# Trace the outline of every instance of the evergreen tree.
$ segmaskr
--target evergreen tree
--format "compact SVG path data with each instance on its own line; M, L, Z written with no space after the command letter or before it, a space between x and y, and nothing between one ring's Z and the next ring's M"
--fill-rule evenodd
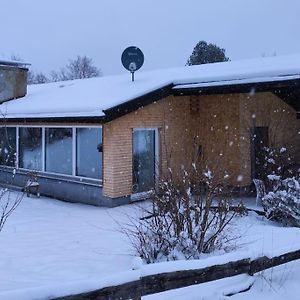
M225 54L225 49L221 48L214 44L208 43L204 41L201 41L197 43L197 44L194 48L192 53L187 62L187 65L195 65L211 63L228 61L229 59Z

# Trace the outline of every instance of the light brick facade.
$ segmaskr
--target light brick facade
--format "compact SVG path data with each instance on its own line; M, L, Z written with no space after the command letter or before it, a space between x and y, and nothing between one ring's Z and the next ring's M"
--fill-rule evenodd
M103 170L103 183L104 195L113 198L123 197L131 194L132 190L132 132L134 128L158 128L160 143L160 173L164 175L169 165L176 173L183 167L187 169L191 166L191 163L197 161L210 168L220 180L227 174L229 175L227 181L229 185L238 186L246 186L251 184L250 137L250 131L253 126L268 126L271 139L271 145L278 146L293 147L295 153L299 154L300 144L299 138L300 124L299 119L296 119L296 112L272 93L259 93L254 95L242 94L213 95L205 96L182 96L178 97L170 96L159 101L146 106L103 125L103 145L104 149ZM201 145L201 156L197 155ZM237 182L238 177L243 180Z

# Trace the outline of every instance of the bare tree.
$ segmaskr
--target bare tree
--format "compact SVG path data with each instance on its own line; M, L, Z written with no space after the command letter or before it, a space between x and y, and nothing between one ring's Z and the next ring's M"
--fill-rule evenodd
M97 77L101 76L101 72L98 68L93 65L93 63L92 59L87 57L88 56L80 56L78 55L74 60L70 60L66 67L67 71L68 76L69 75L70 79L79 79L86 78Z
M70 80L69 74L67 72L66 68L60 68L60 70L58 71L52 71L50 74L50 79L51 77L50 81L53 82L63 81Z
M100 69L93 65L93 61L92 59L87 57L88 56L80 56L78 55L75 59L71 59L67 65L63 68L62 68L58 71L52 71L50 75L51 77L51 81L61 81L79 79L87 78L96 77L102 76L102 73Z
M27 77L27 82L29 85L36 84L41 84L50 82L50 81L47 76L43 73L42 72L34 73L33 71L29 71Z
M45 75L41 72L40 72L36 74L34 78L34 83L37 84L45 83L49 82L49 80L46 75Z
M27 83L28 85L35 84L35 75L33 71L28 71L27 76Z
M93 62L92 58L90 58L84 55L84 56L77 55L77 57L73 59L70 59L68 63L57 71L53 70L48 77L42 72L37 72L29 71L27 79L28 84L39 84L43 83L63 81L70 80L87 78L98 77L102 76L101 69L96 67ZM16 54L11 54L10 59L16 61L23 61L20 55Z
M18 54L17 53L13 53L10 55L10 59L13 61L19 62L23 62L24 61L22 57Z

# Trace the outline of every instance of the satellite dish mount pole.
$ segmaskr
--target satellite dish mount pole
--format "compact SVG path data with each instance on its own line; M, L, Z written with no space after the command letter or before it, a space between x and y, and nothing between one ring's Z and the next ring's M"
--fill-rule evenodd
M123 52L121 58L122 63L125 69L127 69L131 74L131 81L134 82L135 78L134 73L141 68L144 62L144 55L140 49L134 46L133 46L126 48Z

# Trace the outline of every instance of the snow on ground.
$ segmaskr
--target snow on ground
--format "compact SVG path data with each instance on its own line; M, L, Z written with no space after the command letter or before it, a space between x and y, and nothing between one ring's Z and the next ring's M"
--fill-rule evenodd
M227 299L236 300L280 300L284 299L293 300L299 300L300 298L299 283L300 279L300 261L295 261L266 271L252 277L247 275L240 275L233 277L210 282L179 289L144 297L143 300L168 300L172 299L181 300L223 300ZM254 285L247 291L242 293L238 293L232 296L226 296L241 290L245 290L252 284Z
M0 235L1 250L0 255L0 300L6 300L47 299L47 297L80 292L96 289L111 283L119 283L137 278L139 271L130 271L132 266L133 254L127 239L120 231L119 223L128 223L128 216L134 216L138 214L136 205L129 205L111 209L78 204L73 204L46 198L29 198L25 197L19 207L9 219ZM250 213L247 217L237 218L231 228L240 238L233 241L236 249L228 248L231 253L223 255L223 251L213 255L239 257L242 253L255 256L261 253L275 253L280 249L293 249L300 241L300 230L296 228L284 228L275 223L267 221L254 213ZM249 292L233 296L232 299L281 299L286 296L290 299L300 299L300 293L297 287L300 280L300 262L296 261L264 272L263 275L256 275L254 285ZM253 279L245 275L221 280L196 286L145 297L146 300L155 299L223 299L223 291L228 292L247 286ZM214 261L213 256L203 257L203 263ZM163 267L166 262L156 267L163 272ZM215 261L222 261L219 256Z
M0 299L25 299L19 291L45 286L52 286L84 281L98 281L113 273L129 270L132 258L130 247L119 230L114 218L121 222L126 216L126 212L133 212L133 208L127 206L113 209L100 208L86 205L72 204L45 198L29 198L25 197L15 212L8 220L0 236L1 249L0 254ZM13 296L16 290L21 298Z
M240 275L189 287L179 289L144 297L145 300L167 300L171 299L182 300L221 300L225 299L240 300L279 300L285 298L291 300L300 300L300 294L299 288L300 278L300 261L298 260L262 272L252 277L247 275ZM293 251L300 242L300 229L294 228L284 228L275 223L267 221L251 212L248 217L239 218L235 222L234 226L238 227L241 237L237 240L236 259L239 259L240 250L254 256L267 253L277 255L278 250L284 249ZM238 292L237 291L247 289L253 283L254 283L250 290L230 297L225 295Z

